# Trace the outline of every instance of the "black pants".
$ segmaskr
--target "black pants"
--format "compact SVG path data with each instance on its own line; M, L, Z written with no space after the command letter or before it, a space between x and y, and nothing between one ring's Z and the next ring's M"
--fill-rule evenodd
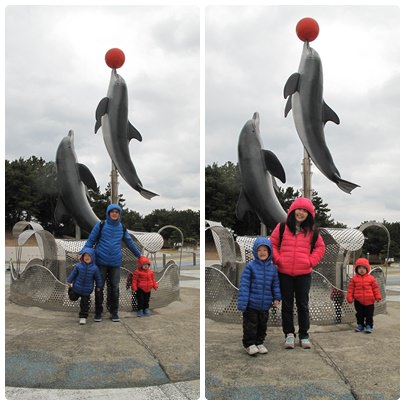
M68 288L68 295L70 300L73 301L77 301L80 297L80 308L79 317L82 318L87 318L88 316L90 305L90 295L81 295L74 292L72 288Z
M149 304L151 293L152 292L146 292L139 288L138 288L136 293L137 299L137 304L138 310L142 310L147 309L149 308Z
M311 273L300 276L294 277L281 273L279 273L280 286L282 298L282 327L285 335L292 333L295 335L294 320L294 297L297 308L298 316L298 327L299 325L298 335L301 340L309 337L308 332L310 326L309 315L309 293L311 285Z
M368 305L364 305L359 302L360 301L355 300L354 303L356 314L357 324L365 326L369 324L372 328L373 326L374 304Z
M117 314L119 307L119 293L120 273L121 275L120 267L99 266L99 268L103 283L103 289L107 280L107 308L112 315ZM103 311L104 294L102 289L101 291L95 294L95 311L97 315L101 315Z
M269 319L269 311L260 311L248 308L243 314L243 337L242 341L244 348L248 347L252 345L258 345L263 344L266 336L268 317Z

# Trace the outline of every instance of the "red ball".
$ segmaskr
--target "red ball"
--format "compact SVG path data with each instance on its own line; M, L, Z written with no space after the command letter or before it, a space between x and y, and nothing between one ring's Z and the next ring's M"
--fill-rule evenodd
M113 69L117 69L121 67L124 64L125 60L125 55L121 49L117 48L113 48L109 50L108 50L105 56L105 60L107 65L111 68Z
M316 39L319 33L319 26L316 20L315 20L311 18L303 18L297 23L296 30L297 35L301 40L305 42L306 41L310 42Z

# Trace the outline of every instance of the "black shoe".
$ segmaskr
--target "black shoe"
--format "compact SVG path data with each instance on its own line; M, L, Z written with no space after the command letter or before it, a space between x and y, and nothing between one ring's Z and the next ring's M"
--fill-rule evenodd
M111 316L111 320L114 322L120 322L120 319L118 314L112 314Z

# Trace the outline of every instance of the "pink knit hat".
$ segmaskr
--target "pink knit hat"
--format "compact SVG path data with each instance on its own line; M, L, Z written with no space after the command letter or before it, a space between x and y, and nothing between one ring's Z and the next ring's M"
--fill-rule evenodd
M303 209L307 210L312 217L315 218L315 209L313 204L311 200L305 197L298 197L291 205L288 211L287 215L288 215L297 209Z

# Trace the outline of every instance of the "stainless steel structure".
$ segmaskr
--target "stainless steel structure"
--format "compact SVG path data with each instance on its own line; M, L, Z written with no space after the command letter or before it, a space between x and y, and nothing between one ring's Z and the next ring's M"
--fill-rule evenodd
M356 252L359 257L364 241L364 235L357 229L348 229L321 228L321 233L326 246L326 251L323 259L313 271L310 295L310 320L312 324L319 325L356 322L354 305L347 303L345 296L349 280L353 273L352 265L349 263L351 254ZM239 282L241 273L247 262L252 261L252 248L255 237L237 237L235 242L231 232L219 223L206 220L207 226L206 231L212 232L220 263L205 267L205 295L206 317L218 321L232 323L241 323L243 314L236 307ZM386 285L384 273L380 267L372 269L371 273L377 280L383 300L375 305L375 314L386 313ZM281 325L281 309L279 305L279 308L270 310L269 325Z
M41 225L31 222L20 221L13 227L13 236L17 238L16 267L10 265L11 275L10 300L17 304L29 306L36 306L47 309L65 311L78 311L80 303L70 301L67 294L67 286L65 282L67 277L76 263L78 254L86 242L85 240L63 240L55 239L52 234L42 229ZM157 233L141 233L129 231L143 255L150 256L155 277L159 285L158 289L151 294L150 308L165 307L172 302L180 299L179 276L179 268L174 261L169 261L162 270L157 269L156 254L163 246L163 237ZM126 288L128 274L136 268L136 259L129 249L122 247L123 261L121 269L120 294L120 311L133 311L131 290ZM39 257L32 259L22 268L22 255L25 243L35 235L39 251ZM94 292L91 298L91 311L94 310Z

